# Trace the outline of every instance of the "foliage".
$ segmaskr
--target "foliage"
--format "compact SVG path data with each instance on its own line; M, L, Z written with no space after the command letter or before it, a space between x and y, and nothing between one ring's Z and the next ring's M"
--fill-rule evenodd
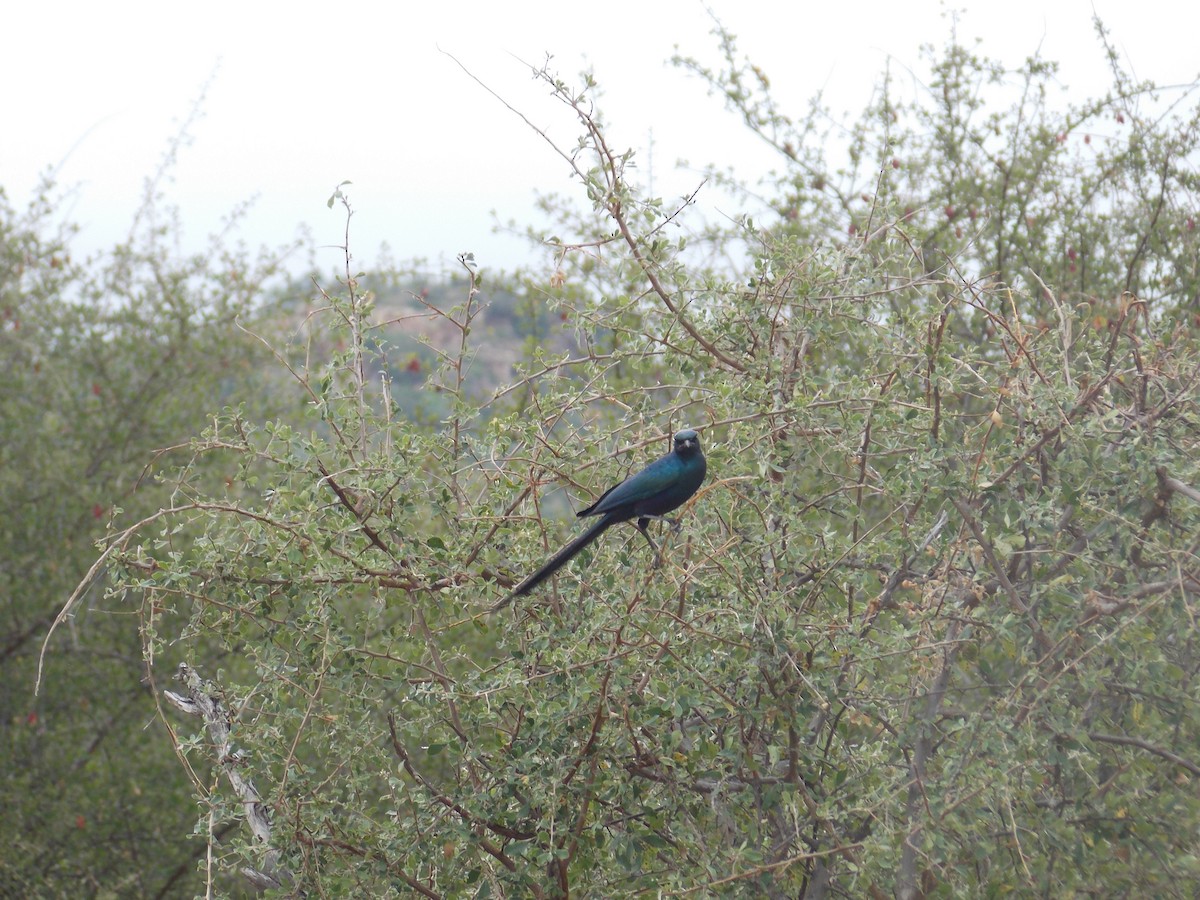
M53 225L58 198L49 184L27 211L16 212L0 194L0 604L0 719L6 775L0 783L0 838L7 849L0 860L0 894L7 896L148 896L189 883L204 845L181 840L192 829L193 805L173 751L153 722L155 704L136 631L125 607L107 603L102 585L94 585L73 611L46 659L43 690L33 696L41 642L67 597L88 571L110 518L122 512L135 520L154 512L168 495L155 476L203 425L213 404L247 401L258 415L274 415L261 345L237 326L261 316L262 285L275 268L274 258L251 259L216 245L208 256L178 261L169 250L170 224L136 227L129 242L103 258L80 261L70 255L71 231ZM198 465L192 478L211 490L212 473Z
M560 208L556 274L540 295L561 343L531 340L514 379L481 398L464 387L488 318L469 265L459 306L431 311L449 336L424 387L445 399L439 428L403 416L369 374L372 352L388 353L370 295L350 270L305 319L331 351L292 371L309 419L290 426L227 410L194 445L193 460L217 459L236 489L212 492L193 462L177 473L174 506L151 523L116 533L105 550L117 597L137 612L151 673L185 662L214 680L187 693L214 703L237 751L213 759L214 723L172 727L199 803L198 832L211 834L261 804L271 811L270 855L242 829L220 849L290 895L600 897L697 893L750 897L1185 894L1196 880L1200 733L1195 636L1198 527L1195 186L1188 155L1198 136L1194 113L1147 114L1153 94L1119 74L1112 96L1061 115L1044 98L1053 67L1034 59L1019 72L1016 103L989 113L983 84L1001 92L1012 76L953 42L934 63L928 98L903 105L887 86L854 133L847 167L827 166L810 119L795 126L771 104L766 74L739 62L732 36L719 34L729 67L719 72L687 60L781 156L779 220L700 234L704 246L750 248L734 270L695 262L680 209L645 195L627 177L631 154L613 149L589 93L539 72L582 129L578 146L562 150L589 205ZM711 473L655 569L636 535L611 532L537 595L494 617L489 606L566 539L564 491L584 502L657 453L679 425L700 426ZM1100 142L1100 122L1124 128Z

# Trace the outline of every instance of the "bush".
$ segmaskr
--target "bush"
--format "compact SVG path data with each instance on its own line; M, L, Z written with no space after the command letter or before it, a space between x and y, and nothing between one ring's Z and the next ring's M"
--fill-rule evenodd
M8 849L0 860L0 894L7 896L149 896L194 878L195 859L206 847L181 840L191 830L194 808L185 774L165 736L154 727L154 673L142 660L142 640L125 606L108 603L102 583L92 584L71 610L41 668L40 644L73 587L85 578L114 515L138 521L169 502L172 486L156 480L201 428L214 404L244 402L253 416L276 415L261 345L245 331L270 314L262 302L263 283L275 272L275 257L253 260L216 246L210 256L179 260L168 251L168 229L136 227L129 243L104 257L79 261L70 254L71 231L54 226L57 196L49 184L27 211L16 211L0 194L0 594L4 615L0 644L0 721L6 764L0 787L0 838ZM191 468L192 483L210 493L220 475L198 460ZM31 693L40 672L45 685L39 696Z
M764 75L738 61L731 36L721 34L731 69L699 72L782 153L779 221L705 232L706 247L750 248L735 270L700 265L677 227L686 213L642 194L582 90L539 72L582 127L570 159L590 207L561 216L576 227L545 297L574 349L531 344L511 383L482 398L463 389L484 310L471 275L457 308L437 313L459 340L425 384L447 400L439 429L405 420L366 376L375 325L369 299L348 276L327 318L345 348L295 376L310 418L297 428L226 412L195 445L196 460L218 453L240 489L231 497L206 491L192 465L180 470L172 513L109 544L115 591L138 609L152 671L183 661L177 707L204 718L175 748L198 777L202 833L247 815L254 827L231 844L255 883L337 895L610 896L699 891L744 896L1178 893L1195 879L1197 701L1195 632L1198 522L1195 188L1188 161L1198 122L1193 114L1141 115L1149 91L1118 77L1113 96L1062 115L1043 101L1052 66L1033 60L1020 73L1016 105L988 114L975 88L1010 76L952 43L934 64L928 104L897 105L886 90L855 133L849 168L832 171L812 141L812 121L794 125L771 105ZM566 539L559 486L584 503L659 452L682 424L700 427L711 473L656 570L633 530L614 530L536 595L493 617L488 608ZM1096 122L1120 127L1099 149Z

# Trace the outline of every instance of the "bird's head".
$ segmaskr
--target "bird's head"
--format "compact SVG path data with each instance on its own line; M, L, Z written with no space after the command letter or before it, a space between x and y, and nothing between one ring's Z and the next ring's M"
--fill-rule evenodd
M674 451L679 454L686 456L700 451L699 435L695 430L689 429L685 429L678 432L674 435Z

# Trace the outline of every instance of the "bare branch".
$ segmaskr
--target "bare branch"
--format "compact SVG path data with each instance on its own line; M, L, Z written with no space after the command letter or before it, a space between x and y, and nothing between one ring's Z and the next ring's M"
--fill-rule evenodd
M187 691L185 696L171 691L164 691L165 698L183 713L202 718L214 749L214 755L234 791L241 800L245 818L258 845L265 849L262 868L243 866L240 872L259 889L275 889L292 882L291 874L278 867L279 852L270 847L272 828L269 811L249 777L242 774L243 758L230 741L231 719L218 693L205 685L197 672L186 663L181 663L176 677L185 684Z

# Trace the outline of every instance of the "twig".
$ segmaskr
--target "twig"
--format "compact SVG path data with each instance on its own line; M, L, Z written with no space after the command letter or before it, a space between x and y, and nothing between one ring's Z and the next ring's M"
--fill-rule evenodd
M1040 653L1047 656L1053 651L1053 644L1047 636L1028 605L1024 602L1000 562L991 543L987 538L968 504L959 498L952 496L951 501L964 520L994 572L998 581L1008 598L1010 606L1014 612L1018 612L1028 621Z

